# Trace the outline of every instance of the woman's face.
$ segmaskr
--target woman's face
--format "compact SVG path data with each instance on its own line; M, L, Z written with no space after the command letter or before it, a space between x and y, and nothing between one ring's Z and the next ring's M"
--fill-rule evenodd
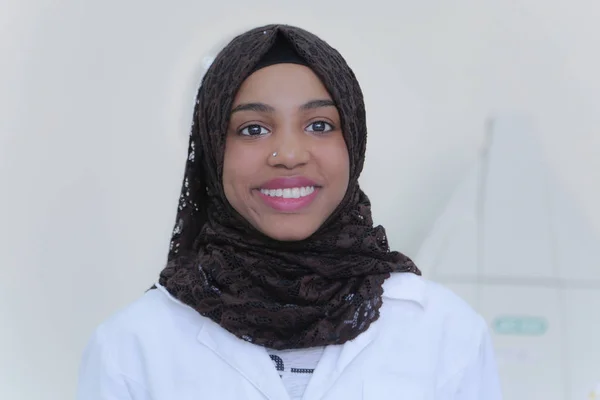
M231 206L257 229L273 239L284 241L302 240L312 235L334 211L345 195L349 180L349 156L342 132L339 114L327 90L317 76L307 67L294 64L277 64L258 70L247 78L241 86L234 101L226 141L223 176L224 192Z

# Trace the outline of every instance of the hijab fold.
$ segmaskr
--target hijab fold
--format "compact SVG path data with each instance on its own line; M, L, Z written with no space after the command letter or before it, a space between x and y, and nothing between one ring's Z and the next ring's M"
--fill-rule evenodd
M243 340L274 349L304 348L344 343L357 337L378 318L384 280L393 272L421 273L409 258L398 252L390 251L384 228L373 226L370 201L358 186L358 179L364 164L367 131L363 95L353 72L338 52L316 36L299 28L283 25L270 25L251 30L233 39L219 54L203 78L196 100L184 179L167 265L160 275L159 283L173 296ZM305 240L294 242L276 241L258 232L229 205L223 191L222 180L225 139L234 98L243 81L256 69L278 62L287 62L291 59L312 69L328 90L338 109L350 161L350 181L345 197L335 211L315 234Z

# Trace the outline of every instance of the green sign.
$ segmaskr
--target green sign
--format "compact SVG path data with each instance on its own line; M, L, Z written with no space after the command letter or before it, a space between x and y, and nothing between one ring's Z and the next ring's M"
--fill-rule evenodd
M548 327L548 323L546 319L542 317L520 316L502 316L496 318L493 322L492 327L495 333L502 335L536 336L540 336L546 333Z

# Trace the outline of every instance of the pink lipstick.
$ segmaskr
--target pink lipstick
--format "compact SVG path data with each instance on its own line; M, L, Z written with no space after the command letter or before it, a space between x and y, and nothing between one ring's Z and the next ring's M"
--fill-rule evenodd
M263 184L258 191L260 197L266 205L278 211L292 213L307 207L313 202L321 188L313 181L304 177L281 177L269 181Z

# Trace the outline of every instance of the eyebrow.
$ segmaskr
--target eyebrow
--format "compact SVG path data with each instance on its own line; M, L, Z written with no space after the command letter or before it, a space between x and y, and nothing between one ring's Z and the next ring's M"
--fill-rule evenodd
M313 100L306 103L299 108L302 110L310 110L325 107L335 107L335 103L331 100L327 99L323 99L321 100Z
M236 112L245 111L250 111L268 113L274 112L275 108L269 105L263 103L257 102L252 103L243 103L238 105L232 110L232 114ZM327 99L322 99L318 100L313 100L306 103L299 107L302 110L310 110L325 107L335 107L335 103L331 100Z
M263 103L260 103L256 102L258 103L246 103L240 104L233 109L231 113L242 111L268 112L274 112L275 110L273 107Z

